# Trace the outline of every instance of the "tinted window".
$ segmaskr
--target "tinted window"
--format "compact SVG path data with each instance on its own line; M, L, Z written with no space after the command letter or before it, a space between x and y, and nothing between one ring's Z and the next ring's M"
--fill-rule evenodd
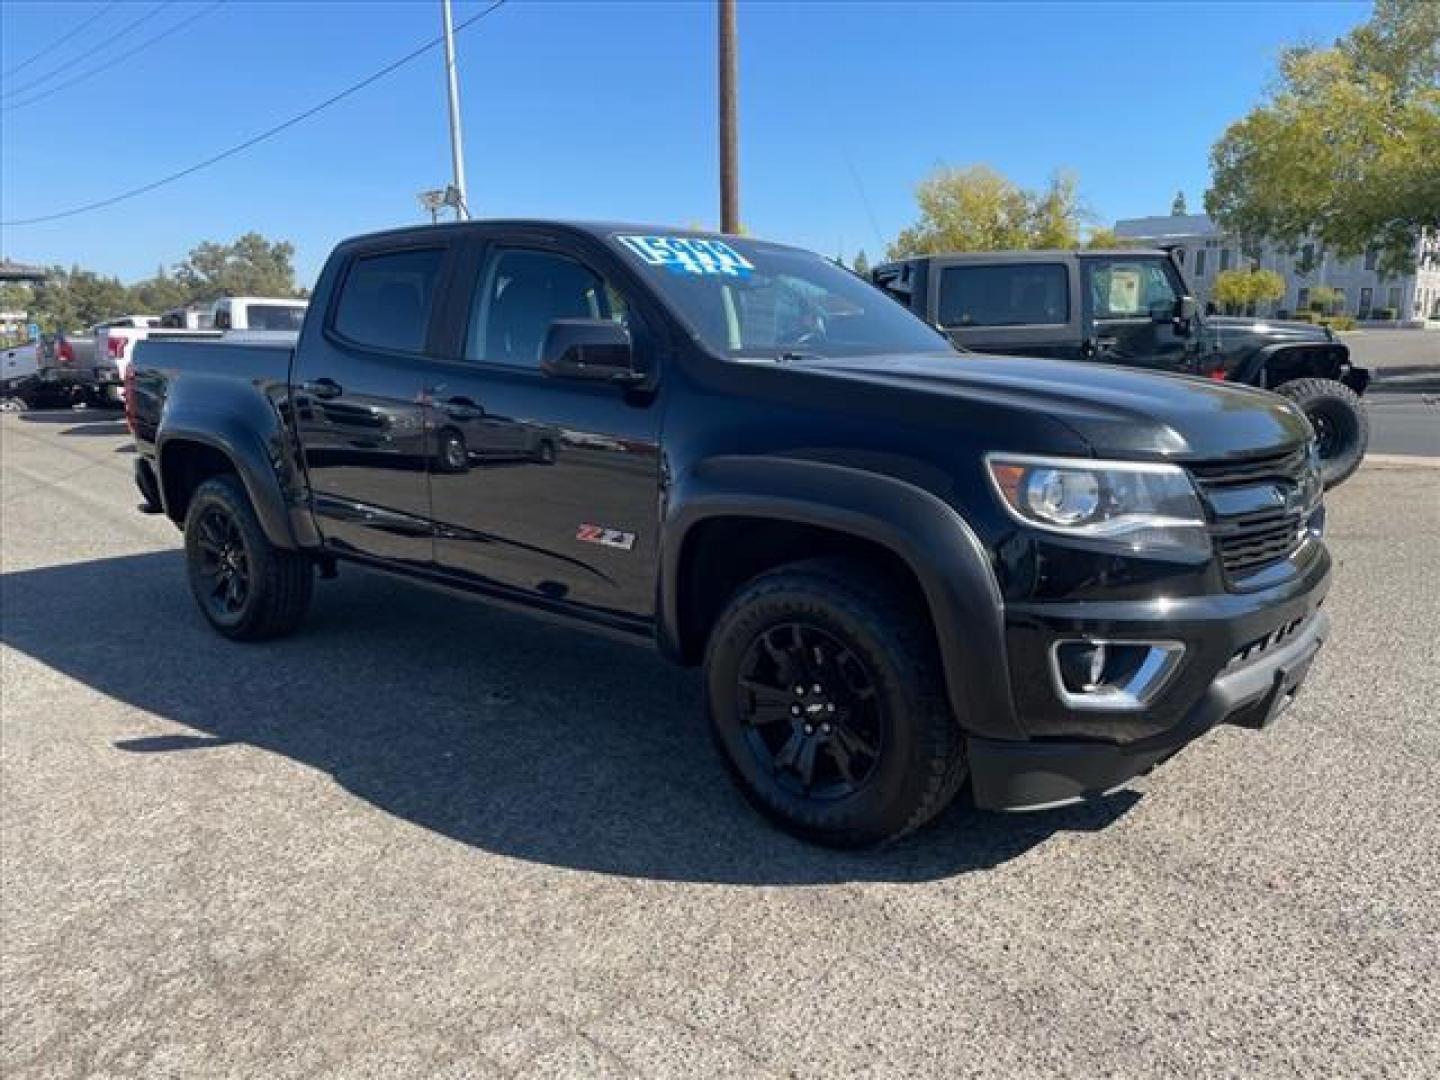
M521 367L538 368L541 346L553 320L566 318L606 318L629 325L629 309L622 297L593 271L567 256L545 252L509 250L498 253L483 276L472 307L466 353L468 358Z
M277 305L250 305L247 310L249 329L283 331L299 331L305 312L305 308Z
M960 266L943 269L941 277L939 314L941 325L947 327L995 327L1042 324L1064 324L1069 318L1068 280L1064 265L1022 263L1002 266Z
M380 348L414 352L421 351L424 345L431 305L443 253L441 249L424 249L361 257L353 263L343 285L334 321L334 329L346 338L359 344Z

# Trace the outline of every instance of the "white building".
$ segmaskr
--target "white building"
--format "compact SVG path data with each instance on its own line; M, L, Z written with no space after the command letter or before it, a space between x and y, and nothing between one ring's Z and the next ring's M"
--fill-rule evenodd
M1402 277L1386 277L1378 270L1378 253L1373 249L1353 258L1338 258L1315 242L1303 242L1295 252L1267 241L1254 250L1222 232L1207 215L1169 215L1117 221L1114 232L1123 240L1177 249L1187 276L1202 300L1209 299L1217 274L1228 269L1266 269L1278 272L1286 281L1286 294L1280 300L1261 305L1257 314L1278 316L1307 308L1312 289L1323 286L1334 290L1341 297L1336 309L1362 320L1389 319L1403 324L1440 323L1440 236L1424 236L1417 246L1417 271Z

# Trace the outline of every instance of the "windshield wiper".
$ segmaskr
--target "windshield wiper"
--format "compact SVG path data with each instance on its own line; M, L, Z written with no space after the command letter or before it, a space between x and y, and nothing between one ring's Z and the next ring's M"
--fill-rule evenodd
M777 363L786 363L801 362L809 360L824 359L824 357L817 353L794 350L782 350L774 357Z

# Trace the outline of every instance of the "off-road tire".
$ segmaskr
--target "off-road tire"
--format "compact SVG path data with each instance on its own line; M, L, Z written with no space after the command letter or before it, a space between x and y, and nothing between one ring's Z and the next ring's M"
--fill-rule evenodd
M1315 427L1322 446L1321 467L1323 486L1328 490L1347 480L1360 467L1369 442L1369 423L1367 411L1359 396L1347 386L1337 381L1307 377L1282 384L1274 389L1302 409Z
M305 555L275 547L266 537L239 478L231 473L206 480L193 494L187 510L184 533L187 573L191 590L204 616L219 633L236 641L261 641L294 632L306 614L313 593L314 565ZM212 579L206 577L207 556L202 535L202 524L217 517L234 523L238 545L243 551L248 577L244 599L234 612L220 612L213 600Z
M905 600L902 588L854 560L825 558L792 563L758 577L740 589L716 621L705 655L706 703L712 734L731 775L752 805L781 828L805 840L837 848L864 848L892 842L928 822L950 803L967 774L961 730L948 705L937 647L926 614ZM883 748L866 782L854 793L823 801L785 787L747 741L742 666L753 645L771 628L798 622L830 636L857 657L871 678L885 727Z

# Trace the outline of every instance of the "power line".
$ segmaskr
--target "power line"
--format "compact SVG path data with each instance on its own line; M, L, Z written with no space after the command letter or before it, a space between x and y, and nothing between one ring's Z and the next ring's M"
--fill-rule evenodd
M50 70L40 77L18 87L13 87L0 93L0 99L13 97L46 82L57 74L61 74L68 70L70 64L66 63ZM153 8L110 36L112 40L120 37L151 19L167 6L170 0L163 0Z
M0 106L0 112L8 112L26 107L76 84L105 73L106 69L97 65L92 65L85 70L68 80L44 89L25 99L6 105ZM178 32L224 4L227 0L214 0L216 1L187 18L130 49L126 52L127 71L133 70L128 65L136 54Z
M238 154L300 123L385 77L439 45L444 40L441 34L367 77L306 110L242 142L188 167L151 182L107 198L62 211L30 218L0 222L0 226L11 227L49 222L104 208L149 192L202 170ZM503 6L506 0L494 0L488 7L456 25L453 31L457 34L487 17Z
M110 10L118 5L119 0L110 0L95 13L46 47L0 75L0 80L7 79L55 50L75 37L103 16Z

